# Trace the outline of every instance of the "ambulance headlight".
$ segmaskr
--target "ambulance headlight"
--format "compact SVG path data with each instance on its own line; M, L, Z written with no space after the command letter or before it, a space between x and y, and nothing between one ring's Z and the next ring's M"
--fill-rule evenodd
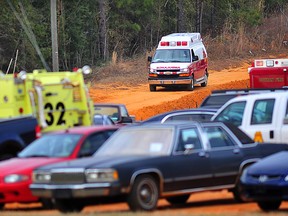
M20 71L18 75L18 77L22 80L26 80L27 76L27 75L26 71Z
M87 65L83 66L82 70L83 74L87 75L88 73L89 75L92 71L91 67Z
M179 70L182 72L188 72L188 68L184 68Z
M156 71L156 69L150 68L150 73L155 73Z

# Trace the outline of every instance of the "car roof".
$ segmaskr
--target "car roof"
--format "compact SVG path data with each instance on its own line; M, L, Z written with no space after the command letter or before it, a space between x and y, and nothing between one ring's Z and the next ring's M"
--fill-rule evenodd
M92 126L78 126L64 130L55 131L50 133L55 134L71 133L80 134L89 134L93 132L109 130L114 129L118 129L122 126L118 125L94 125Z
M209 108L190 108L192 109L187 109L175 110L167 112L161 113L157 115L151 117L146 120L142 121L144 122L157 121L162 119L166 116L171 114L184 113L182 114L191 113L195 113L195 114L199 113L203 113L212 114L212 115L217 112L217 109Z
M288 96L288 92L266 92L264 93L247 95L239 97L234 98L227 102L229 103L229 102L245 100L249 99L249 98L253 100L258 99L262 99L271 97L272 98L277 98Z

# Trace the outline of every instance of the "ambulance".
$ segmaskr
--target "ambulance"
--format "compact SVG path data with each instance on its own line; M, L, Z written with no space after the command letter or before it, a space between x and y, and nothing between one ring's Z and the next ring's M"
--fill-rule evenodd
M0 73L0 96L1 100L0 113L0 119L9 119L27 116L35 116L37 119L43 133L61 129L67 129L75 126L88 125L92 125L94 112L93 102L89 96L88 88L84 81L83 74L87 74L91 72L91 68L85 65L82 69L78 69L74 72L64 71L66 72L48 72L45 70L35 70L31 73L22 72L13 74L8 74Z
M250 81L250 88L279 88L288 87L288 59L257 59L252 62L252 66L248 68L248 70Z
M151 56L148 57L149 67L149 71L148 82L150 91L156 91L156 86L165 87L185 87L189 90L194 90L194 85L199 84L203 87L207 86L208 78L208 58L205 46L204 45L200 33L174 33L162 37L160 41L153 57Z

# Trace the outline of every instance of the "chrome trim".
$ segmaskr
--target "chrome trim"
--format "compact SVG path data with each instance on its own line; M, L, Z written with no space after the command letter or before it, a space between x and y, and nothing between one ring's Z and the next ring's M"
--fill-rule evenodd
M173 178L173 181L185 181L192 180L211 178L213 177L213 174L207 174L205 175L191 176L187 176L183 177ZM169 181L164 181L167 182Z
M149 85L150 84L163 85L165 85L184 84L191 84L191 80L189 79L186 80L148 80Z
M107 196L110 194L111 188L111 184L107 183L98 183L96 184L91 184L71 185L56 185L36 184L31 184L29 188L34 196L53 198L53 195L58 189L60 193L62 189L63 190L65 190L69 191L70 195L66 198L72 197L74 198L102 196Z
M162 195L162 197L176 195L187 194L195 192L199 192L213 190L218 190L234 188L236 186L232 184L228 184L230 185L226 185L211 187L198 188L183 190L174 191L170 192L171 191L167 192L164 192Z

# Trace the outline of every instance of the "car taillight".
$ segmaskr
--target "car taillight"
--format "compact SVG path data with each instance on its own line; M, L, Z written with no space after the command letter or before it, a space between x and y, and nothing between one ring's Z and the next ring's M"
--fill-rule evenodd
M35 130L36 138L40 138L42 134L41 133L41 128L38 124L35 128Z

